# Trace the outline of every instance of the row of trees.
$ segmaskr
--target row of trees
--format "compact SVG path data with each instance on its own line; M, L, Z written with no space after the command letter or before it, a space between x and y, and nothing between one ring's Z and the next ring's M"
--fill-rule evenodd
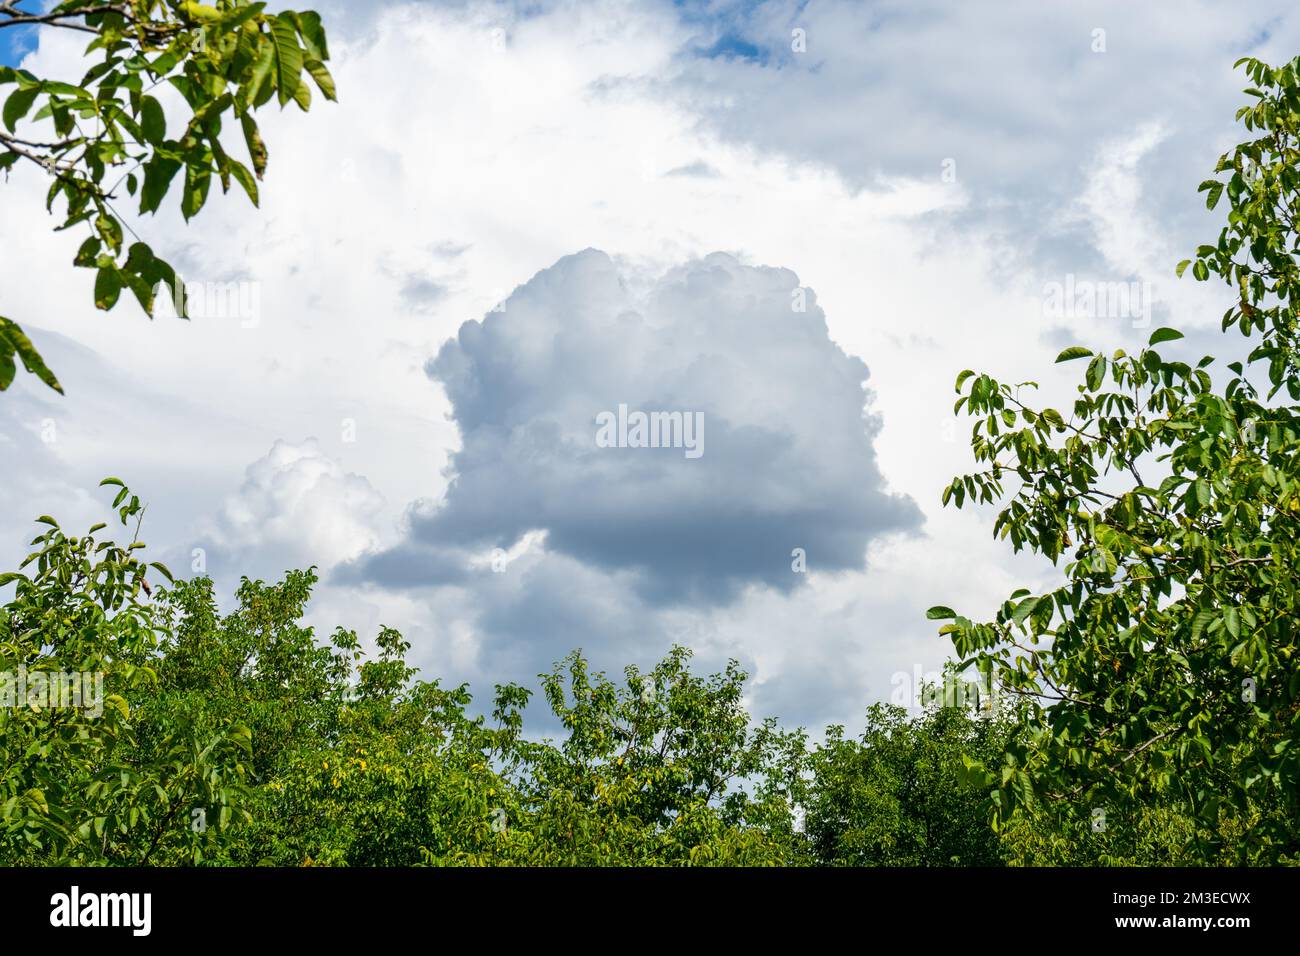
M969 768L973 760L993 765L1025 743L1025 706L985 716L963 706L934 706L918 717L884 703L868 708L865 733L853 739L834 726L815 744L804 731L752 720L742 704L745 676L734 663L707 678L692 673L687 650L676 648L650 671L629 667L618 681L592 671L578 652L541 677L540 692L559 731L552 740L526 731L523 714L532 692L517 685L498 686L489 707L474 708L468 688L420 680L405 660L409 644L394 629L381 629L368 656L355 633L339 628L323 642L301 620L316 575L298 570L276 584L244 580L233 612L220 614L209 579L169 582L165 567L145 561L142 544L101 541L104 524L74 538L48 516L22 571L0 577L15 595L0 613L0 673L25 673L29 695L0 710L0 863L23 865L996 865L1004 863L1161 863L1278 859L1277 847L1225 830L1208 857L1197 846L1198 820L1183 803L1115 804L1100 829L1088 802L1035 805L997 828L988 787ZM103 673L101 706L84 696L80 707L30 694L62 673ZM138 525L141 503L111 478L122 526Z

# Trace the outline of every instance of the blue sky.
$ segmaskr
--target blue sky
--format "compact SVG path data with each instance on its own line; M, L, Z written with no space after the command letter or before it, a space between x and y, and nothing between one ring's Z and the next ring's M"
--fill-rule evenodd
M16 26L0 30L0 65L15 66L36 42L36 28L28 26ZM30 9L35 9L36 5L28 3L23 5Z
M227 596L242 574L269 578L314 563L323 575L310 615L322 633L341 623L371 637L382 623L402 629L426 674L474 684L529 679L577 646L609 670L657 659L674 641L694 647L703 667L738 658L754 677L749 703L756 711L810 724L855 723L865 707L951 656L923 611L937 603L985 615L1017 587L1046 588L1058 572L992 538L993 511L941 509L941 488L971 460L951 411L955 374L968 367L1042 383L1045 401L1069 400L1072 370L1051 365L1063 344L1131 348L1162 323L1184 328L1188 353L1216 350L1220 292L1173 279L1173 265L1219 229L1195 190L1238 134L1232 118L1245 84L1230 64L1247 52L1276 61L1300 53L1300 19L1287 4L879 2L339 4L319 3L329 29L341 102L263 116L271 158L260 211L232 193L186 226L174 208L131 225L174 262L210 310L189 323L91 307L90 279L68 266L81 237L51 232L40 171L18 167L1 192L0 242L23 253L0 258L0 311L29 329L67 387L64 399L21 379L0 401L0 559L19 558L32 516L51 512L76 525L101 519L100 477L119 474L150 504L144 537L174 571L211 574ZM596 444L595 418L620 406L702 414L705 454ZM1133 314L1063 314L1048 308L1046 290L1067 283L1130 283L1144 292ZM79 77L81 38L45 36L31 67L43 76Z
M31 36L34 30L28 27L20 26L0 31L0 65L17 66L23 56L28 50L33 40Z

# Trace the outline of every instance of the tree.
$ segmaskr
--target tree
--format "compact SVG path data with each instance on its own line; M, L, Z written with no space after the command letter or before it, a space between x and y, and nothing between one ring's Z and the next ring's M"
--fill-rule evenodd
M0 586L14 584L14 598L0 612L0 859L7 864L137 864L201 860L220 832L241 814L251 733L236 721L206 728L178 718L142 731L141 705L157 682L156 650L166 631L165 621L149 597L148 572L167 577L164 566L141 560L137 540L125 546L96 540L103 523L81 536L68 536L52 517L39 518L46 530L32 542L37 548L22 565L32 571L0 574ZM118 486L118 517L123 525L142 516L141 502L114 478L104 483ZM191 827L194 810L212 813L212 831Z
M519 800L518 832L502 848L503 859L537 865L773 865L791 861L797 854L792 808L802 791L807 739L801 730L781 731L771 719L754 726L741 701L745 675L732 660L723 672L702 680L688 672L689 651L677 646L647 674L629 666L621 687L601 674L592 674L585 659L576 651L542 680L544 697L567 734L561 743L520 744L518 770L511 774Z
M957 376L957 409L975 418L971 448L984 470L956 478L943 494L943 503L1001 502L994 533L1064 564L1064 583L1046 594L1013 593L991 621L976 622L943 606L930 609L967 667L995 676L1003 689L1032 703L1003 760L971 768L993 788L1001 823L1049 798L1082 819L1135 820L1145 807L1174 804L1186 809L1196 860L1216 859L1228 835L1250 826L1250 841L1237 841L1237 858L1276 863L1300 851L1299 781L1300 667L1296 667L1300 520L1300 368L1297 364L1297 242L1300 238L1300 58L1276 69L1249 57L1241 62L1253 85L1237 118L1256 136L1220 158L1214 178L1200 185L1212 210L1225 194L1231 207L1220 237L1177 267L1203 282L1217 274L1237 296L1221 325L1260 340L1215 383L1210 355L1191 363L1169 353L1182 333L1161 327L1138 353L1106 356L1078 346L1063 350L1057 362L1088 360L1069 416L1021 398L1034 384L1010 385L968 370Z
M62 230L83 226L88 234L73 260L76 266L95 270L94 303L98 309L111 310L127 289L151 318L159 289L186 314L183 285L173 268L143 241L126 242L126 232L135 235L115 206L126 196L138 199L139 214L156 213L177 177L181 176L181 212L188 221L205 205L214 174L225 192L236 182L256 206L269 155L253 113L275 97L282 108L291 101L307 111L312 98L307 76L327 99L335 99L326 34L315 12L265 13L266 4L247 0L217 0L213 6L186 0L68 0L45 12L31 12L10 0L0 3L0 29L29 25L86 33L91 38L85 53L103 55L75 84L36 76L28 71L0 65L0 87L14 85L0 112L0 173L23 161L40 168L50 179L47 207L64 202ZM16 374L15 359L52 389L63 392L59 382L17 323L0 315L0 391L8 388ZM188 118L183 127L169 129L159 86L165 83L178 94ZM248 163L232 156L222 128L227 117L239 123ZM19 129L25 119L33 130Z
M776 864L799 858L791 804L803 784L804 734L753 723L742 705L744 675L733 661L723 673L700 678L688 670L689 652L677 647L647 674L630 667L622 686L591 670L577 653L542 678L543 695L564 735L560 742L524 735L523 712L532 694L518 685L498 686L488 714L473 715L470 690L417 679L405 657L411 645L392 628L381 628L368 655L354 632L338 628L324 643L301 621L316 578L313 570L289 572L277 585L243 579L232 611L221 614L209 578L172 582L164 566L141 560L138 539L125 546L97 539L104 525L73 538L45 515L46 530L20 572L0 576L15 594L0 612L0 680L16 674L103 676L103 707L88 708L26 691L0 709L0 862L13 864L544 865ZM138 530L144 507L115 479L105 480L117 493L118 521Z
M982 865L1205 862L1187 843L1196 821L1176 793L1145 802L1098 834L1061 804L1042 803L1007 820L998 834L990 828L987 790L969 777L963 756L995 764L1027 721L1015 713L977 717L960 706L933 707L915 719L896 707L874 706L860 740L829 727L824 744L810 748L806 733L751 718L744 706L744 674L735 662L706 677L691 672L689 650L676 647L648 671L629 666L618 682L593 671L578 651L539 678L550 734L524 728L533 692L517 685L498 685L488 707L477 712L469 689L421 679L406 659L411 645L395 630L381 626L368 653L356 633L339 627L324 640L302 621L317 577L312 569L288 572L279 583L241 580L232 610L222 614L209 578L172 582L164 566L144 560L138 535L143 506L117 479L106 479L130 544L103 540L104 524L71 537L49 516L21 570L0 577L13 596L0 610L0 864L466 866ZM1247 847L1267 808L1233 822L1219 861ZM73 700L61 690L69 676L80 678Z
M1010 725L1005 716L975 717L963 706L933 706L917 719L909 719L905 708L878 703L867 710L867 726L859 740L845 739L842 727L830 727L825 743L816 749L810 760L813 773L804 823L814 858L819 864L847 866L993 866L1002 862L998 838L989 825L987 790L972 783L964 772L963 755L996 761L1004 749Z

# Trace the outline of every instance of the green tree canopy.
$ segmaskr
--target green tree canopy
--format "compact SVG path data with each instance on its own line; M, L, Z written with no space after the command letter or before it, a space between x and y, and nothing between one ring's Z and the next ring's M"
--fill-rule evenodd
M1200 858L1212 858L1225 832L1250 826L1253 841L1239 850L1269 863L1291 857L1299 850L1300 669L1297 665L1300 481L1300 368L1297 364L1297 218L1300 214L1300 58L1277 68L1247 58L1241 62L1252 84L1238 118L1253 137L1220 158L1214 178L1200 185L1211 210L1227 197L1228 219L1217 240L1177 267L1204 282L1214 275L1231 286L1236 301L1222 319L1246 354L1225 364L1211 356L1183 359L1174 328L1158 328L1136 354L1069 347L1056 360L1086 364L1073 407L1063 412L1027 401L1032 383L1010 384L967 370L958 375L956 410L973 417L972 449L983 470L956 478L943 494L945 504L1001 502L994 533L1065 565L1062 585L1044 594L1013 593L990 621L975 621L944 606L931 609L967 667L993 674L1004 689L1033 703L1003 759L975 769L993 786L1001 820L1048 799L1072 806L1078 819L1099 811L1131 820L1145 807L1173 800L1189 811Z

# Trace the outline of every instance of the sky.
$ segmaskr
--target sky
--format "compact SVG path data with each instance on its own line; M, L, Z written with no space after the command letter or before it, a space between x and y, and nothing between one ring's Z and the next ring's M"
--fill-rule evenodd
M323 3L340 103L263 112L271 162L256 211L242 195L218 196L187 226L174 206L130 225L207 295L191 321L92 308L92 275L69 265L82 236L52 231L40 171L16 168L0 193L0 312L28 330L67 389L62 398L24 374L0 400L0 566L14 567L44 512L74 528L101 520L109 500L97 481L118 475L149 505L141 538L179 575L211 574L227 604L241 576L276 580L286 569L315 565L321 578L308 613L322 637L341 624L371 639L383 624L402 630L423 676L476 687L534 678L576 647L609 672L657 661L675 642L691 647L702 670L737 658L749 672L752 712L810 726L858 725L868 704L893 697L953 654L924 611L936 603L987 616L1017 587L1050 588L1060 570L993 537L994 508L942 509L939 494L954 475L973 469L966 424L952 416L954 378L965 367L1038 384L1044 404L1067 403L1080 370L1052 364L1062 347L1137 348L1158 325L1176 325L1191 358L1220 349L1223 289L1176 280L1173 266L1221 228L1195 191L1240 133L1232 121L1246 82L1231 64L1245 54L1276 62L1300 53L1300 17L1288 3L776 2ZM0 61L66 80L81 75L81 40L65 33L13 38L0 31ZM665 411L700 424L695 450L602 439L599 420ZM1134 290L1126 307L1091 310L1072 296L1106 282Z

